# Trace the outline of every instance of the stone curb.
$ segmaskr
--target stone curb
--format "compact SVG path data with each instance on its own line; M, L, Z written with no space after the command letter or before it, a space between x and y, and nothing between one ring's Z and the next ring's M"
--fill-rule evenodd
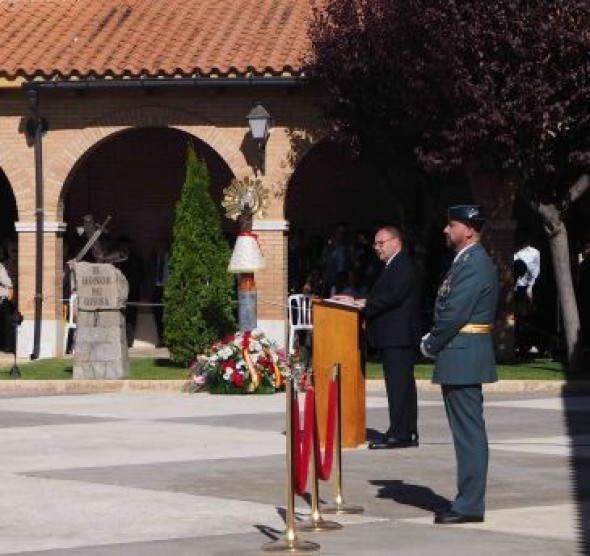
M0 393L35 393L58 394L105 393L118 392L181 392L186 380L37 380L0 380ZM568 382L557 380L553 381L541 380L505 380L483 386L486 393L542 393L553 394L583 392L590 392L590 381L576 381ZM440 392L440 386L427 380L417 380L417 387L419 392ZM383 379L372 379L366 381L366 389L370 392L377 392L385 390Z

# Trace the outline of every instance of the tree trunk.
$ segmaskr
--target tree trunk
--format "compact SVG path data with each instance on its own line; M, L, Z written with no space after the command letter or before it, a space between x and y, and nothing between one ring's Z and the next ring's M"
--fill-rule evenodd
M568 235L566 227L555 207L551 207L558 220L552 219L552 224L557 226L551 228L547 225L548 236L554 271L565 336L567 370L571 372L578 371L579 360L580 320L573 283L570 262Z
M529 205L541 216L548 236L561 312L564 328L566 344L566 370L571 373L581 372L581 344L580 339L581 333L580 320L572 277L569 252L569 245L567 229L563 221L561 213L556 204L533 203L528 199ZM590 175L582 174L571 187L566 196L565 209L579 199L584 193L590 189Z

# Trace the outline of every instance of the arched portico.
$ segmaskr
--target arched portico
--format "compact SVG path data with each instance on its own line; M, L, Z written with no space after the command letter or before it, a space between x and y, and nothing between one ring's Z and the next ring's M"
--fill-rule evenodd
M242 154L236 147L235 139L231 130L218 127L201 114L163 106L142 105L136 108L114 111L94 120L85 122L79 131L66 147L56 154L48 164L45 180L47 193L46 203L50 214L54 214L58 220L63 218L63 204L61 203L67 178L88 152L92 151L96 146L110 137L130 129L161 127L176 129L205 143L221 157L235 176L250 171Z
M214 196L219 200L222 190L234 176L230 163L244 173L245 162L240 165L242 156L230 131L218 128L191 112L166 108L144 106L131 110L114 112L83 126L64 149L52 153L51 134L45 141L45 150L50 153L46 167L44 185L46 210L44 235L43 320L40 357L45 357L60 353L62 346L62 327L64 237L70 237L81 214L93 213L99 221L106 213L113 214L116 233L128 236L141 232L142 226L151 232L151 237L143 237L141 257L148 259L148 244L158 235L170 235L174 206L184 179L184 164L187 143L191 141L201 148L201 153L219 179L212 179L215 186ZM149 207L150 197L135 186L135 204L129 202L129 195L123 200L125 216L117 221L116 196L113 191L125 192L124 180L119 179L116 187L100 187L94 190L94 201L89 205L82 199L87 170L97 158L107 165L117 151L112 145L133 144L129 137L137 137L143 133L148 135L156 133L176 137L175 162L172 183L166 183L168 195L152 195L153 206ZM30 354L34 330L33 302L22 305L25 316L19 343L19 354L24 357ZM34 223L22 223L19 229L25 251L32 255L35 242ZM32 268L25 272L23 267L21 271L23 291L34 292L34 285ZM124 148L116 165L128 180L134 170L124 163ZM161 137L159 151L165 157L170 142ZM159 231L145 226L161 215ZM144 165L154 168L154 156L149 156ZM102 185L118 180L108 180L108 172L102 176ZM141 218L141 206L152 213ZM34 259L30 256L26 267L34 267ZM136 159L141 153L135 152L135 166L142 166ZM170 168L172 163L169 158L163 166ZM147 173L147 180L154 177L154 171ZM165 200L165 211L157 204ZM227 223L227 231L231 234L231 223ZM149 297L148 286L143 297Z
M121 267L130 285L129 302L144 304L161 301L153 297L156 278L156 249L171 243L176 207L185 178L187 145L192 144L208 167L211 186L210 193L220 208L223 189L235 178L224 160L209 146L195 137L173 128L165 127L140 127L122 131L103 140L86 153L67 178L63 192L64 220L67 226L64 238L64 262L75 256L83 244L76 231L82 224L85 215L91 214L97 222L103 222L107 216L111 217L108 229L101 240L106 250L115 250L124 245L129 249L129 260ZM157 344L152 307L131 305L128 311L128 339L136 345ZM235 234L235 222L225 218L221 209L223 227L230 241ZM68 295L66 275L64 297Z
M80 192L77 202L67 199L73 190L84 191L84 174L96 155L128 134L165 130L194 138L212 152L231 176L259 178L269 190L270 206L265 218L254 222L268 267L257 275L259 297L258 324L273 338L283 344L285 336L286 306L286 251L288 223L283 219L284 192L295 160L290 121L274 127L266 145L266 173L256 176L251 150L255 149L244 118L253 101L250 95L219 95L209 92L200 95L199 106L206 107L207 118L191 108L196 105L194 98L149 98L150 103L132 104L133 98L123 97L107 105L120 107L97 118L90 117L93 107L81 97L77 109L81 113L68 119L65 112L55 111L47 99L43 104L50 131L43 137L44 233L43 320L40 358L60 353L62 342L62 288L63 240L78 223L79 215L87 211ZM22 306L25 317L20 353L24 357L31 353L34 324L35 225L32 210L21 217L20 234L26 255L25 264L20 271L28 302ZM294 103L304 103L303 99L273 93L265 98L265 104L273 115L293 112ZM28 192L29 205L34 197L32 186L35 182L34 171L29 180ZM178 108L153 103L161 100L170 103L178 101ZM93 209L95 219L100 220L107 215Z

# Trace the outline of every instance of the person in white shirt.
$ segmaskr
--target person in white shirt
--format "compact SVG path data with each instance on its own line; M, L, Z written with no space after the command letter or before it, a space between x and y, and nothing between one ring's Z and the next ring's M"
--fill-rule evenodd
M533 309L533 295L534 287L540 273L540 251L532 246L527 239L522 239L518 245L518 249L514 256L514 277L515 281L514 288L515 328L515 342L517 353L522 356L526 356L532 347L534 341L532 333L532 328L529 322Z
M524 242L519 250L514 255L514 262L521 260L526 266L526 272L517 278L514 288L516 292L519 289L524 289L528 298L532 301L533 293L533 288L540 272L540 254L539 250L531 246L529 242Z

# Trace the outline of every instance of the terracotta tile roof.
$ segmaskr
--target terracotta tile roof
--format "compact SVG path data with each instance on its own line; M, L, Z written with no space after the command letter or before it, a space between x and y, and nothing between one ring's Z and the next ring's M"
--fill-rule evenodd
M153 76L247 75L252 74L301 75L302 59L307 47L307 23L311 13L310 0L0 0L0 76L7 78L26 77L61 78L95 76L135 77L144 75Z

